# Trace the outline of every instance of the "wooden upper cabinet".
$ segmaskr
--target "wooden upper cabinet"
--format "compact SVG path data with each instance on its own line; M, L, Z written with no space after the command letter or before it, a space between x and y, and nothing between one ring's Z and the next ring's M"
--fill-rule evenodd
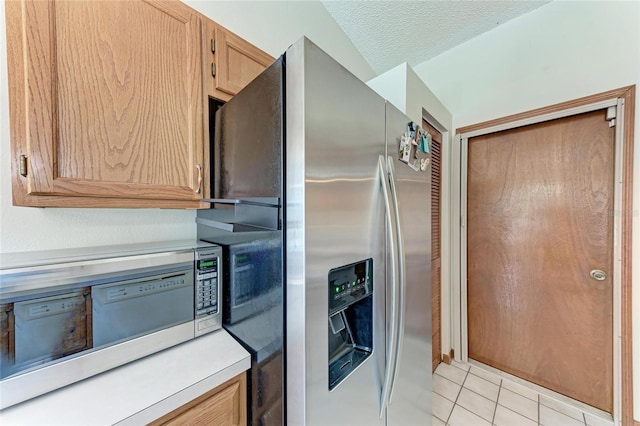
M211 21L205 19L203 26L204 40L210 55L205 55L205 83L209 96L223 101L228 101L274 61L274 58L223 27Z
M175 1L43 1L23 0L6 2L6 15L9 68L13 189L14 204L37 206L136 207L197 207L202 195L202 168L204 159L202 57L202 18L186 5Z

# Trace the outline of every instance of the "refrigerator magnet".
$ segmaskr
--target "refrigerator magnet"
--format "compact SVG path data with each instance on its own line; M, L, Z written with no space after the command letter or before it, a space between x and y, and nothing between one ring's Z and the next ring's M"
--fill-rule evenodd
M401 138L400 147L400 161L407 163L409 163L411 156L412 146L411 139L408 137L403 135Z

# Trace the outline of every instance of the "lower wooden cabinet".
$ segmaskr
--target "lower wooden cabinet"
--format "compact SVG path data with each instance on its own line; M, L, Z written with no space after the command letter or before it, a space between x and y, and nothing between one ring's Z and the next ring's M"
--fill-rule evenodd
M242 373L205 394L182 406L151 423L152 426L167 425L176 426L181 425L206 425L227 426L246 425L246 373Z

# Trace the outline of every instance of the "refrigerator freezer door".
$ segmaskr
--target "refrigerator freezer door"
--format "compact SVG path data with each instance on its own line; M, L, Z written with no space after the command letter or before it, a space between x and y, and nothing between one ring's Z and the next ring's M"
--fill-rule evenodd
M287 425L384 425L385 416L380 417L380 401L385 359L385 215L378 174L378 159L385 147L384 100L308 40L303 39L290 47L286 55L286 112L286 252L287 278L286 282L287 400ZM372 258L373 350L368 357L333 389L329 391L329 336L331 332L328 283L330 270Z
M432 415L431 400L432 385L431 378L431 282L430 175L430 168L424 171L417 171L400 161L398 155L401 136L406 132L409 119L392 105L387 102L386 112L387 156L391 157L394 168L396 194L399 206L399 220L404 241L404 267L405 285L401 287L400 302L405 304L399 308L400 320L400 330L405 332L399 340L399 356L391 391L391 400L387 410L388 425L405 425L430 424Z
M283 59L279 58L263 72L243 90L216 112L213 148L211 152L213 199L266 199L266 203L281 197L282 153L283 124L282 120L283 100L282 95Z

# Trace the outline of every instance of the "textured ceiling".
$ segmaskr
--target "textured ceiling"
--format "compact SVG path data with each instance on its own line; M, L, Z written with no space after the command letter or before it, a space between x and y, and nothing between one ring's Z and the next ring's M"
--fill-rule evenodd
M405 61L412 65L416 65L450 49L509 20L538 8L549 1L517 0L500 1L486 0L460 1L444 0L429 1L421 0L373 1L351 0L323 0L323 5L354 44L377 74L382 73Z

